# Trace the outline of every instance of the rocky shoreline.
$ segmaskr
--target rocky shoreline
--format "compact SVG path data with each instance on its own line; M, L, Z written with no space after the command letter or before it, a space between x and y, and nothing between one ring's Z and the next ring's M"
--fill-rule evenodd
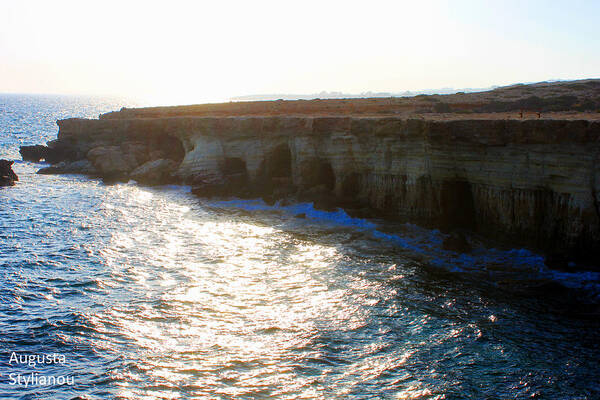
M451 231L471 232L520 246L527 246L544 252L551 261L562 267L571 261L600 265L600 172L598 162L600 151L600 122L581 120L433 120L397 117L324 117L282 116L111 118L105 116L98 120L69 119L60 121L58 138L47 145L21 148L22 158L33 161L45 159L53 164L39 173L82 173L112 182L133 179L142 184L181 183L191 185L195 194L205 196L261 197L271 203L279 199L314 200L316 207L330 209L340 207L362 216L376 215Z
M21 147L23 160L38 161L43 159L52 164L38 173L83 173L109 182L134 180L143 184L188 184L198 196L262 198L266 201L313 201L316 208L333 209L340 206L355 216L384 218L415 223L453 234L446 245L466 252L470 249L462 233L470 233L510 246L529 247L546 255L547 264L566 269L574 263L600 268L600 89L600 79L566 82L544 82L528 85L514 85L485 92L393 98L237 102L183 106L125 109L100 115L98 119L68 119L59 121L58 138L44 145Z

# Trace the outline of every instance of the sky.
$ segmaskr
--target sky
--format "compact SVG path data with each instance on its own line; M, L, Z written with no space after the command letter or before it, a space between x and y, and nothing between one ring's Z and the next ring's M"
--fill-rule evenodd
M144 99L157 104L179 104L221 101L240 95L279 93L303 94L334 90L346 93L379 92L396 92L437 88L475 88L558 79L600 78L600 1L511 1L460 1L350 1L305 0L299 1L231 1L223 0L201 1L112 1L20 0L0 2L0 93L44 93L113 95Z

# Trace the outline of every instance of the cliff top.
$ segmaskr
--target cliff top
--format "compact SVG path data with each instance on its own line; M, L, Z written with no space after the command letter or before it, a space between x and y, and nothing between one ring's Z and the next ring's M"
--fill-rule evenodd
M448 95L420 95L412 97L288 100L217 103L193 105L123 109L119 111L101 115L100 119L118 119L196 116L242 116L259 115L263 116L286 115L341 116L378 116L419 117L427 119L531 119L535 118L552 119L577 119L596 120L600 119L600 79L512 85L482 92L452 94Z

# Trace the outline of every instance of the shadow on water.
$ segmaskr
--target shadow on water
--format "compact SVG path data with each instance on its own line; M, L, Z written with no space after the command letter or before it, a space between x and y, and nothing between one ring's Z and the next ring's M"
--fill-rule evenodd
M311 375L324 394L357 397L375 390L403 398L444 396L448 398L531 398L560 396L574 388L585 397L600 395L600 387L597 383L600 349L595 336L598 329L597 277L593 274L582 278L584 285L575 286L571 275L548 271L538 257L526 251L503 251L480 249L469 259L472 263L452 264L462 256L441 250L438 233L407 226L407 231L382 235L379 223L348 218L343 215L310 210L304 206L270 207L257 202L230 200L207 204L232 216L284 230L295 240L334 247L344 261L330 265L346 280L370 288L361 298L362 319L358 323L349 316L343 325L325 324L300 348L295 350L300 361L292 366L299 373ZM300 210L309 215L308 219L293 218ZM352 299L346 299L348 308L352 309Z

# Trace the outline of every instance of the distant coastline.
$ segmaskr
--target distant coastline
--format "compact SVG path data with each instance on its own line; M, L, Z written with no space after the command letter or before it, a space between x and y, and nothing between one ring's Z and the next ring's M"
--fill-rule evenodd
M498 88L500 86L492 86L487 88L473 88L457 89L451 88L431 89L412 91L408 90L399 92L375 92L369 91L356 94L333 91L322 91L318 93L306 94L261 94L234 96L229 99L232 101L265 101L288 100L302 100L325 99L342 99L365 98L407 97L411 97L419 95L437 95L455 94L461 92L469 93L474 92L479 92L491 90Z
M337 99L375 98L396 97L412 97L422 95L448 95L460 93L472 93L492 91L493 90L521 86L547 84L575 81L577 80L553 79L539 82L524 82L507 85L493 85L488 87L474 88L451 88L447 87L434 89L408 90L396 92L376 92L370 91L358 93L348 93L336 91L322 91L317 93L305 94L291 94L287 93L271 94L256 94L235 96L230 98L231 101L264 101L289 100Z

